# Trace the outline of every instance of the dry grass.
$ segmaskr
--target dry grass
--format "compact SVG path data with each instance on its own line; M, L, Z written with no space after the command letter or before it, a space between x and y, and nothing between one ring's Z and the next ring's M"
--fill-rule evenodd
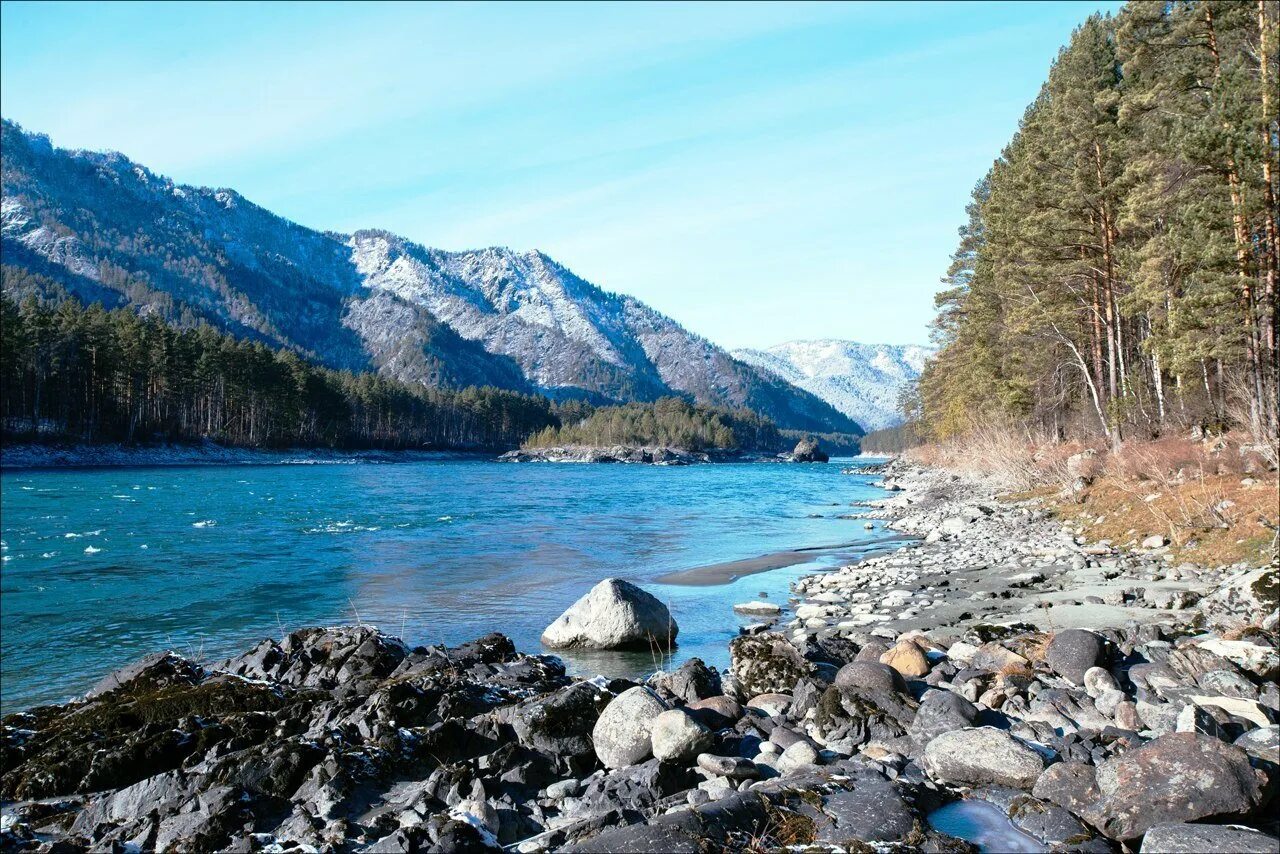
M1020 662L1009 662L998 669L997 674L1004 677L1015 676L1031 677L1035 675L1031 667L1024 663Z
M1277 557L1277 531L1280 520L1280 483L1269 448L1240 433L1208 438L1169 437L1148 441L1128 441L1113 453L1099 444L1049 442L1034 434L1010 428L987 427L961 440L915 448L906 456L917 463L989 477L1006 489L1005 499L1041 501L1092 541L1106 539L1117 545L1135 545L1154 533L1168 537L1174 557L1206 565L1238 563L1265 564ZM1086 450L1093 453L1077 457L1069 467L1068 460ZM1083 482L1084 490L1071 489Z

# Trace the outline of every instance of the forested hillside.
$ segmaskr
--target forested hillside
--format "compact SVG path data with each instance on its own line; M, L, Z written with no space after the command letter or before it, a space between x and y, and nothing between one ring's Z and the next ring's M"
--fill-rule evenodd
M399 382L370 372L355 373L318 367L294 353L222 334L207 325L181 330L154 317L143 319L130 309L105 310L98 303L88 308L69 298L52 307L31 298L21 304L0 297L0 398L5 436L96 442L210 441L253 447L324 446L397 448L420 447L505 449L517 446L526 436L558 421L548 398L491 388L470 388L455 392ZM5 279L31 275L5 266Z
M715 449L726 450L780 450L784 441L773 423L747 410L724 410L695 405L679 397L667 397L650 404L630 404L583 411L579 417L562 416L560 427L548 427L530 438L524 445L530 448L540 448L577 445L586 446L664 446L696 451Z
M924 432L935 440L962 435L977 423L1002 419L1063 437L1148 438L1184 426L1241 427L1272 443L1276 434L1277 157L1280 152L1276 91L1279 4L1265 0L1242 2L1134 2L1114 16L1093 16L1076 31L1049 71L1048 80L1022 119L1020 129L976 189L938 308L935 331L942 350L924 371L913 408Z

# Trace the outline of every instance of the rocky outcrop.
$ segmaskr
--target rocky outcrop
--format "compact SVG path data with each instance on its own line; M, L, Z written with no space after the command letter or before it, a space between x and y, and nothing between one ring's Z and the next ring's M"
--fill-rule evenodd
M541 640L544 645L553 649L575 648L590 649L669 649L674 646L679 629L666 606L655 597L630 582L618 579L604 579L571 606L544 631Z
M963 785L1001 785L1019 789L1030 790L1044 770L1045 762L1041 754L1024 744L1008 733L991 727L956 729L939 735L927 743L923 759L924 767L935 779Z
M825 463L829 461L829 456L821 449L817 440L810 436L800 440L787 458L792 462L803 463Z

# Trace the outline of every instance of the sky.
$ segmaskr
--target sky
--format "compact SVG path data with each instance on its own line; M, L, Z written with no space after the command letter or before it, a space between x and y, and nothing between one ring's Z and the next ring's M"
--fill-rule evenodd
M385 228L424 245L456 250L494 245L541 250L605 290L632 294L722 346L762 347L794 339L840 338L872 343L927 343L933 303L973 186L999 154L1073 28L1095 11L1114 11L1119 3L515 4L115 4L0 3L0 113L65 148L114 149L181 183L234 188L252 201L314 229Z

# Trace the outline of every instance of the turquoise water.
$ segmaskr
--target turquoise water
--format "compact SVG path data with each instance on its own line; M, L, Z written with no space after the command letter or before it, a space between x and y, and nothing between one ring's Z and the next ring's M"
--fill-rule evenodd
M961 800L949 804L931 813L928 817L929 824L937 831L971 842L984 854L1032 854L1048 851L1046 847L1033 837L1017 829L1001 809L990 803L980 800Z
M882 494L866 475L841 475L839 460L827 465L740 464L680 467L512 464L476 459L386 464L278 465L19 471L0 474L3 552L0 592L0 701L6 711L66 698L87 688L104 673L151 651L170 648L211 662L285 630L358 621L378 626L413 643L458 643L495 630L507 633L525 651L540 651L540 631L595 582L610 575L637 581L669 603L681 630L674 662L697 654L718 667L727 664L726 644L740 624L730 606L763 593L784 604L790 582L816 565L787 567L709 588L654 583L664 573L794 548L864 542L886 536L856 520L834 518L858 510L849 504ZM622 676L653 670L650 654L564 656L572 670ZM851 547L821 558L829 566L857 551Z

